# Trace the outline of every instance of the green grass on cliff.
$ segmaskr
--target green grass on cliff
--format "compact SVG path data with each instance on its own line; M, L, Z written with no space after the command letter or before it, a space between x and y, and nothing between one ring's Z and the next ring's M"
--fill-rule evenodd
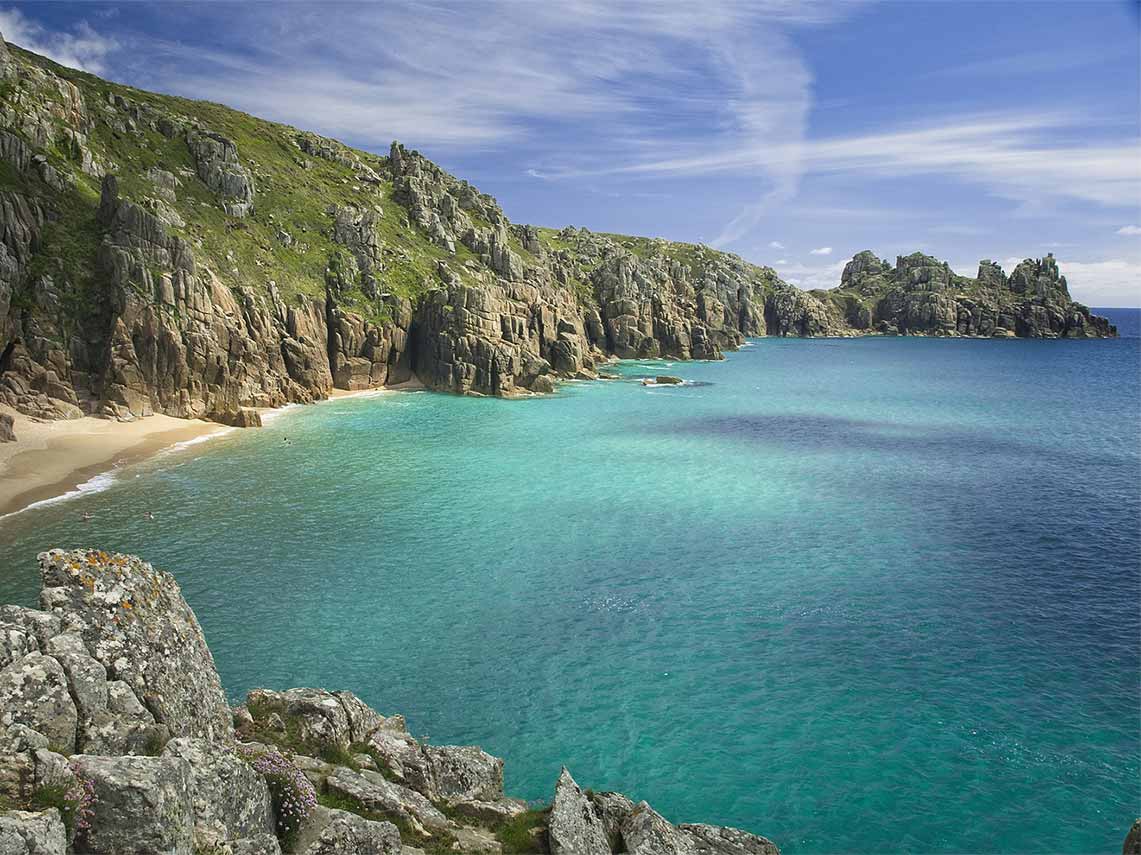
M538 809L530 809L501 825L496 831L496 836L502 846L503 852L507 855L514 853L533 853L537 851L536 846L535 829L541 829L547 827L551 808L549 806Z
M337 248L332 239L332 206L379 207L383 212L377 231L388 252L377 278L382 292L413 298L438 283L436 261L445 260L459 276L472 253L458 244L455 256L434 245L418 227L408 224L405 210L392 200L392 187L385 172L386 157L342 147L343 151L383 176L379 185L360 182L351 166L303 153L294 143L302 134L292 127L266 121L214 103L156 94L108 82L11 46L13 56L77 85L95 122L87 143L92 153L118 178L121 196L139 203L158 194L146 174L152 168L167 170L181 179L171 208L187 223L184 227L167 229L192 243L197 261L230 287L264 289L272 279L285 299L324 296L326 265ZM99 199L98 180L80 172L71 152L48 150L49 162L75 178L77 192L60 194L6 166L0 172L0 187L32 193L60 218L44 236L39 272L53 267L60 276L76 284L91 274L99 235L92 230ZM101 112L110 94L119 96L173 118L195 120L204 128L227 136L236 144L240 161L252 175L255 192L253 213L243 219L226 215L217 196L197 178L193 159L181 133L170 139L138 120L131 129L111 127ZM367 317L385 312L383 307L356 290L340 295L343 303ZM287 247L277 235L286 231L294 241ZM114 120L125 123L128 115L116 110ZM25 91L21 97L37 98L37 93ZM65 125L57 121L60 138Z

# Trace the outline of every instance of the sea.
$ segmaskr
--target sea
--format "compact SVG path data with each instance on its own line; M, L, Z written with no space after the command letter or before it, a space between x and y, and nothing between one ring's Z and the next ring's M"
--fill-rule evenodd
M757 339L720 362L622 362L609 370L615 379L564 383L553 396L521 400L463 398L426 392L377 392L274 412L261 430L234 430L105 474L73 494L0 519L0 602L37 603L36 553L50 547L91 547L135 553L175 575L201 622L228 695L236 703L254 686L350 688L382 713L404 713L414 734L438 744L477 744L506 759L507 792L531 800L550 800L562 764L585 789L622 791L671 819L738 826L774 839L785 853L1086 853L1118 851L1141 801L1141 310L1099 310L1121 325L1122 339L1097 341L951 340L919 338ZM641 384L658 373L684 379L678 387Z

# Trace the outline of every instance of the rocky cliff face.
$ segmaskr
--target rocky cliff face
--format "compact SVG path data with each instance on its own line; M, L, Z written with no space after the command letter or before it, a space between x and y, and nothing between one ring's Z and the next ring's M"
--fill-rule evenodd
M1009 277L986 261L975 281L956 276L941 262L918 254L900 258L894 269L867 252L855 257L835 291L805 293L733 255L690 244L511 224L494 199L396 143L385 158L220 107L141 92L61 67L0 40L0 403L43 419L92 414L128 420L157 413L249 424L245 408L311 401L335 388L360 389L419 379L431 388L467 394L511 395L552 391L557 378L588 378L608 358L716 359L751 335L846 335L873 332L1077 337L1112 335L1112 327L1071 300L1052 258L1024 262Z
M414 855L426 852L483 853L519 852L609 855L613 852L727 855L780 855L767 839L730 827L672 824L644 802L636 803L621 794L584 792L564 768L555 784L550 805L532 806L503 794L503 761L473 746L435 746L414 739L401 715L382 716L350 692L319 689L254 690L236 710L227 707L214 664L197 621L172 577L133 557L90 550L43 552L41 610L0 606L0 851L7 855L281 855Z
M1094 338L1115 336L1116 330L1103 318L1091 315L1088 308L1073 301L1052 254L1043 259L1027 259L1020 263L1008 278L997 262L981 260L976 279L956 275L946 263L920 253L898 257L894 267L867 251L858 253L844 268L840 286L826 294L853 328L887 333L956 336L1055 338Z

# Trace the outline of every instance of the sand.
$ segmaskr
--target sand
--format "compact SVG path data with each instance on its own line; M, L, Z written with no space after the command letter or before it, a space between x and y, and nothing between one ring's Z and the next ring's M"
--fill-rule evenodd
M35 502L69 492L90 479L113 468L142 460L173 444L230 429L215 423L156 415L128 423L88 417L66 421L38 422L1 406L0 411L13 415L16 441L0 443L0 515L17 511Z
M0 404L0 412L13 415L16 442L0 442L0 516L20 510L34 503L70 492L95 476L124 465L141 461L174 444L233 429L213 422L156 415L128 423L89 417L64 421L38 422ZM380 392L421 390L425 387L415 378L402 384L358 391L332 390L330 399L376 394ZM273 409L259 409L264 416Z

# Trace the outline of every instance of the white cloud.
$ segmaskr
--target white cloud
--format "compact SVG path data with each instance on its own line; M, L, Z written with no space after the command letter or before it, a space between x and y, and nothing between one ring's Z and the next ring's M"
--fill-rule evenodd
M118 48L117 40L99 34L85 21L78 22L71 33L50 32L24 15L17 9L0 9L0 30L5 40L47 57L63 65L97 74L105 72L105 57Z
M775 265L782 266L789 264L788 260L784 259L780 259L775 262Z
M199 4L179 9L189 19L200 18L203 29L225 23L229 46L206 49L179 42L147 43L149 55L139 59L131 83L224 102L253 113L376 147L395 137L420 148L497 149L525 142L534 171L555 178L554 162L580 173L599 164L663 158L671 151L699 151L767 140L793 148L802 137L812 99L810 74L786 28L827 22L849 12L851 4L800 4L780 0L743 4L730 0L693 4L608 3L601 0L570 0L557 4L527 4L526 14L515 0L421 3L396 1L356 6L351 15L331 14L319 4ZM795 183L796 170L779 163L770 171L772 184L785 174Z
M1116 234L1126 236L1136 236L1141 235L1141 226L1133 225L1127 225L1120 228L1116 231Z
M779 241L774 240L769 243L769 248L776 249L780 250L785 248L783 244Z
M781 267L780 274L786 281L806 290L834 288L840 284L840 276L847 262L842 260L825 265L807 265L796 263Z
M1057 261L1060 273L1066 278L1068 289L1072 298L1089 306L1119 306L1136 307L1141 306L1141 260L1116 259L1087 262L1081 262L1059 258ZM1018 257L1008 257L999 262L1008 275L1015 267L1025 259Z
M687 176L726 173L744 173L757 169L811 174L842 173L891 178L930 174L944 175L986 186L991 193L1020 202L1027 211L1044 208L1043 199L1070 198L1107 206L1134 206L1141 195L1141 146L1135 138L1125 136L1116 141L1080 144L1059 144L1053 141L1062 131L1094 127L1095 118L1075 112L971 115L918 123L879 133L798 141L791 145L761 140L750 146L712 148L690 155L622 164L603 170L609 173L661 176Z
M1074 299L1091 306L1119 306L1136 307L1141 306L1141 261L1115 259L1091 262L1082 262L1059 260L1059 269L1066 278L1070 293Z
M810 254L813 255L820 256L824 256L832 254L833 248L829 246L826 246L810 250Z

